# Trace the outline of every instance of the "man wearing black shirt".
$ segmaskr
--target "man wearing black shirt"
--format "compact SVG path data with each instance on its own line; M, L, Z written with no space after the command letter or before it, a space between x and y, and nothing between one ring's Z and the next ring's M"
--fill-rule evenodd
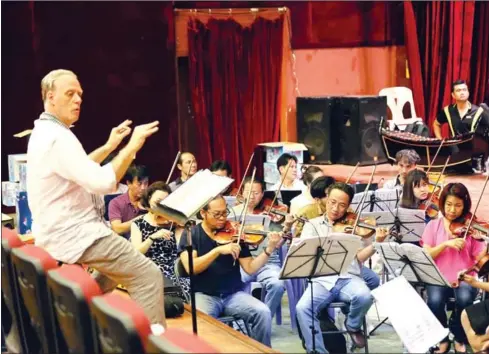
M199 310L216 318L223 314L227 316L237 316L245 321L250 325L251 337L267 346L271 346L271 312L266 305L249 294L242 291L244 285L241 280L240 265L247 274L253 274L266 264L269 257L277 246L281 238L280 233L272 233L268 235L269 242L265 250L257 258L252 257L248 246L244 245L240 246L235 242L220 246L215 240L215 233L225 226L228 213L225 200L222 196L218 196L202 209L200 213L204 221L192 230L193 261L195 278L194 287L196 294L196 305ZM188 253L184 251L187 244L187 236L185 230L180 240L179 248L180 258L185 269L189 272Z

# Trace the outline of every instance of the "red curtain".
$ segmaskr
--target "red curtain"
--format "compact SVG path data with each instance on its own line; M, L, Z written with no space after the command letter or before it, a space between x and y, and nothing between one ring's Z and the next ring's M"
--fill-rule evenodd
M425 121L431 127L436 115L443 107L451 102L451 83L458 79L464 79L468 81L471 92L471 101L478 104L483 99L487 85L489 43L487 37L489 30L489 21L487 23L488 5L472 1L455 2L435 1L414 3L410 1L404 1L404 16L407 53L412 81L413 92L416 104L416 109L423 113ZM444 127L444 135L448 137L448 127Z
M258 142L278 141L280 120L280 82L282 66L283 16L273 21L260 18L256 19L251 27L243 27L234 20L210 20L205 24L196 19L190 19L188 33L190 90L195 119L195 127L199 141L197 145L201 150L195 152L200 167L207 167L214 159L225 159L232 165L234 178L239 183L250 156Z

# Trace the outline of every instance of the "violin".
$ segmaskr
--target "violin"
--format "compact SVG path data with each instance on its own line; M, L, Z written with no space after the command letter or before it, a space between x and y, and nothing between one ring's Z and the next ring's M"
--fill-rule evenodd
M266 198L262 200L261 207L255 210L254 213L261 214L265 214L269 216L272 222L277 223L281 223L284 219L288 211L287 205L277 204L273 205L273 200L269 199L270 198Z
M418 208L420 210L424 210L426 214L431 219L433 219L437 217L439 212L439 196L434 193L430 193L427 199L421 202Z
M468 269L459 273L457 281L451 284L454 288L458 287L460 282L461 281L462 281L465 275L473 271L476 271L479 277L483 277L489 274L489 255L485 255L479 259L475 265Z
M215 233L214 239L218 244L222 245L237 241L241 225L238 221L227 221L224 227L220 230ZM255 247L261 244L265 238L269 233L263 230L263 225L258 224L256 225L249 225L245 226L243 234L239 242L250 245Z
M365 218L367 219L360 218L355 229L355 223L358 216L355 212L347 212L344 217L334 223L333 227L333 231L336 232L346 233L353 234L359 236L363 238L369 238L375 234L376 230L376 220Z
M454 221L451 223L449 229L452 234L457 237L463 237L467 233L468 236L470 236L479 241L483 241L484 234L489 236L489 223L484 221L480 221L474 216L469 212L465 217ZM473 218L474 219L470 225L470 220Z

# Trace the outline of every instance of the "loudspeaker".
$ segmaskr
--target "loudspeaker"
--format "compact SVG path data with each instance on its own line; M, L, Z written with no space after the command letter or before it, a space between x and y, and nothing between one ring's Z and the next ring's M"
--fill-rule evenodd
M309 150L310 163L321 164L329 164L333 163L331 155L331 143L330 130L331 112L333 107L334 99L330 97L298 97L296 101L297 117L297 133L298 141L304 144Z
M349 165L356 165L359 161L361 165L367 165L374 164L374 157L377 157L377 163L385 163L387 160L382 143L380 131L380 125L383 120L385 121L387 116L387 104L385 96L345 97L336 97L332 106L330 131L333 163L337 163Z

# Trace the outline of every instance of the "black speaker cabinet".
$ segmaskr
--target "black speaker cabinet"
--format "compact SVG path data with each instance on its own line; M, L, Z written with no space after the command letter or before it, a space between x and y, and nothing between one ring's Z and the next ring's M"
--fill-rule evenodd
M358 162L362 165L369 165L374 163L374 157L377 157L377 163L383 163L388 162L382 143L380 132L380 128L381 122L386 120L387 114L387 104L385 96L379 96L351 97L345 96L335 98L332 115L330 137L331 135L332 158L335 163L354 165Z
M325 164L329 164L333 163L331 153L331 144L330 129L331 113L333 106L334 99L329 97L298 97L296 102L297 114L297 133L298 141L304 144L309 150L310 163Z

